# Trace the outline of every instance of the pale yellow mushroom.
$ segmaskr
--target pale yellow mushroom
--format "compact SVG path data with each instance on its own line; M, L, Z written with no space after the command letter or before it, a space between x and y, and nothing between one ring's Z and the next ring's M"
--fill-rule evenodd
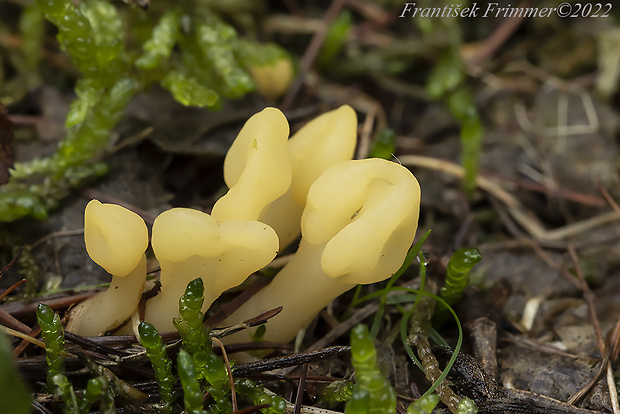
M148 232L145 222L136 214L118 205L112 204L103 204L97 200L91 200L85 208L84 236L86 249L92 260L112 275L112 281L108 289L83 302L72 311L70 319L66 327L67 330L82 336L98 336L126 321L137 308L143 289L146 277L146 259L144 253L148 245Z
M269 64L261 66L257 65L250 67L250 72L255 82L259 94L270 100L274 100L281 96L288 88L292 80L294 72L293 65L289 56L284 56Z
M179 300L190 281L199 277L203 279L205 290L205 298L202 311L205 312L221 293L240 284L252 273L267 265L276 255L278 250L278 237L268 225L255 221L228 221L220 223L208 214L195 210L184 208L174 208L160 214L154 221L152 233L152 247L161 267L161 290L158 295L147 301L145 320L151 323L161 332L174 330L173 320L178 314Z
M353 157L357 139L357 116L354 110L348 105L343 105L335 110L325 113L310 121L288 140L288 151L292 167L292 182L288 191L268 207L259 220L272 226L280 238L280 246L281 250L298 237L301 229L301 216L306 203L306 198L310 187L327 168L339 162L349 160Z
M369 284L388 279L402 264L406 253L414 238L418 221L420 198L420 189L417 181L410 171L398 164L380 159L366 159L341 162L327 169L311 186L302 218L302 240L298 250L291 261L277 274L271 283L260 291L227 319L224 324L228 325L241 322L278 306L283 306L283 311L267 322L264 340L287 342L324 307L337 297L358 284ZM250 340L250 333L246 330L227 338L228 342Z
M227 153L224 164L224 178L229 190L214 206L211 215L220 222L231 220L257 220L264 209L275 200L287 191L290 186L292 174L290 161L288 156L287 143L289 132L288 122L282 112L275 108L267 108L252 116L245 124Z

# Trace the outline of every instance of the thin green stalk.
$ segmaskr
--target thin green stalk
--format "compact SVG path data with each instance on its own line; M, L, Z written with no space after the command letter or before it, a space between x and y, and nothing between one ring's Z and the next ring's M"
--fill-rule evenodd
M201 310L204 300L204 286L201 278L197 278L188 283L185 293L179 300L179 316L172 321L174 325L180 334L184 348L192 356L201 351L211 349L211 342L203 327L203 321L204 315Z
M447 265L445 285L441 290L440 295L448 304L453 305L459 301L465 288L469 285L471 270L482 258L481 254L477 248L462 248L453 253Z
M266 404L270 404L270 407L261 409L261 412L265 414L284 414L286 410L286 400L276 395L270 395L265 392L264 387L255 383L249 379L245 378L237 378L235 381L235 389L238 394L246 400L251 402L256 405Z
M355 383L345 380L341 380L339 381L335 381L327 385L327 386L319 396L319 401L324 402L328 404L333 404L350 400L355 387Z
M57 374L50 378L56 389L56 393L64 400L63 411L64 414L80 414L80 412L78 400L72 385L64 374Z
M108 389L109 385L107 379L103 376L98 376L98 377L89 379L87 382L87 386L82 398L79 404L81 412L88 413L92 405L101 397L103 392Z
M373 341L365 325L361 324L353 328L351 332L351 359L356 375L356 383L351 400L347 405L345 409L345 414L376 414L393 413L396 409L396 394L389 381L381 371L378 364L377 357L377 352L374 346ZM366 400L366 404L362 404L362 400Z
M479 411L474 401L466 397L463 397L459 403L458 407L455 413L456 414L475 414Z
M381 300L380 304L375 316L370 332L371 337L375 338L381 325L381 320L385 311L385 308L387 300L387 295L397 281L411 265L413 261L420 251L422 246L428 237L430 236L431 230L428 230L409 250L404 260L403 264L393 276L391 277L386 286L382 291Z
M191 356L182 348L179 352L177 360L177 369L183 391L184 406L187 413L190 414L206 414L203 405L204 394L201 390L199 382L197 378L197 372Z
M57 375L64 373L64 362L65 358L63 354L65 345L64 330L59 316L46 304L39 303L36 314L38 323L41 329L41 335L46 345L47 377L48 387L52 393L56 388L53 378Z
M416 312L422 296L418 294L410 310L406 313L405 313L401 319L400 329L401 333L401 338L405 347L406 351L414 363L422 370L423 370L422 364L415 355L405 339L407 336L407 330L408 322ZM419 253L420 269L419 273L420 275L420 287L418 292L424 292L426 281L426 262L422 252ZM422 313L418 311L418 316Z
M459 337L455 346L454 351L444 370L435 378L433 378L431 387L423 395L431 395L440 386L454 364L463 344L463 329L461 325L461 322L454 311L444 300L437 296L425 291L415 291L417 290L398 287L398 289L420 294L419 295L425 296L434 300L448 309L455 321L459 333ZM407 354L418 366L425 366L415 358L407 337L407 332L401 331L401 338L405 347Z
M179 300L179 317L173 320L174 325L178 330L182 340L184 348L192 358L198 381L205 379L209 385L206 389L216 402L210 408L209 413L230 412L229 385L227 369L223 361L213 351L210 337L203 324L204 315L201 310L204 299L204 285L200 277L188 283L185 293Z
M436 394L429 394L431 395L424 396L420 398L408 406L407 410L407 414L431 414L434 409L439 401L439 396Z
M155 327L149 323L145 322L141 322L139 326L140 341L146 350L149 359L153 368L159 389L159 393L162 404L161 413L172 413L172 404L175 399L175 395L172 389L177 380L172 373L172 360L167 356L165 347L162 339Z

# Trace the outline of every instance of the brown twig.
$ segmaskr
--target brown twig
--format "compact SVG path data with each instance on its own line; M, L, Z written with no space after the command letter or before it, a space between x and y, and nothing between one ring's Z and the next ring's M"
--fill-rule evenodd
M228 375L231 392L232 411L237 411L237 401L235 389L234 385L234 381L230 364L224 345L220 340L215 337L210 338L218 344L221 350L222 354L226 367Z
M80 235L84 233L84 229L82 227L81 229L69 230L59 231L48 234L35 241L31 246L31 250L35 248L41 244L47 241L57 237L64 237L75 236Z
M343 6L346 0L333 0L323 18L323 26L320 30L316 32L305 52L300 63L298 75L289 89L282 103L282 109L286 110L290 108L306 77L312 64L316 58L326 37L329 28Z
M28 333L31 329L30 327L24 324L19 320L13 316L2 309L0 309L0 322L4 325L11 328L19 331L23 333Z
M606 345L602 335L599 320L595 310L594 302L596 298L588 286L578 261L578 258L573 245L569 243L567 247L568 252L573 262L577 276L575 277L563 266L557 263L532 240L530 240L529 244L541 259L549 266L554 269L559 271L567 279L577 286L582 292L587 305L600 352L603 357L600 364L597 372L587 385L571 397L568 401L569 404L574 404L580 400L595 384L608 368L607 367L610 362L610 358L613 352L613 347L609 344Z
M611 402L614 414L620 414L620 404L612 367L616 362L620 348L620 318L619 318L611 335L611 344L610 361L607 365L607 379Z
M416 364L423 372L426 378L429 382L434 383L442 374L438 361L432 350L431 346L428 339L428 335L431 325L431 319L434 313L435 307L435 299L425 295L420 297L412 311L408 329L407 342L412 348L416 348L420 364ZM450 387L447 381L444 380L439 383L436 389L441 401L454 413L457 412L458 406L461 399ZM428 283L422 288L431 293L436 293L436 287Z
M308 365L306 362L302 367L298 385L296 398L295 401L294 414L300 414L302 405L304 390L305 392L305 382L307 374L308 369Z
M596 373L586 385L576 393L569 398L567 403L572 405L575 404L583 398L603 375L607 369L610 364L611 347L607 347L604 351L602 360Z
M334 346L318 350L299 353L291 355L266 359L239 365L233 367L233 372L237 375L246 375L252 373L260 372L289 367L296 367L300 365L318 360L333 358L337 357L351 350L349 346Z
M12 354L14 358L17 358L26 348L31 342L28 340L22 339L22 340L14 349ZM41 329L37 324L35 327L28 332L28 336L35 338L39 335Z
M383 9L381 5L377 4L372 0L348 0L347 2L350 7L360 14L374 26L378 25L382 26L387 24L395 19L395 16L391 13Z
M569 399L568 403L573 404L579 401L611 367L613 361L611 361L613 350L616 344L606 343L603 337L600 326L600 322L596 313L594 302L596 298L586 282L583 272L579 263L578 258L573 246L569 243L568 250L573 262L584 298L586 301L600 352L603 357L599 369L596 374L587 385ZM616 326L616 332L618 332L619 323ZM616 333L616 339L620 334ZM613 411L617 413L615 406ZM612 390L610 387L610 395Z
M308 347L308 350L313 350L322 348L333 342L333 341L347 332L355 325L359 323L366 318L376 312L379 306L377 302L373 302L355 312L352 316L330 331L319 340Z
M362 159L368 157L370 151L370 147L371 135L377 114L380 108L378 103L375 103L370 109L367 114L363 124L356 156L357 159Z
M266 278L260 278L248 288L242 292L222 307L220 311L214 314L204 322L208 327L214 328L218 326L229 316L247 301L261 289L268 284L270 280Z
M4 326L0 326L0 331L12 336L18 337L22 339L30 342L42 348L45 348L45 343L42 341L32 337L25 333L9 328Z
M40 303L46 304L55 310L62 308L66 308L72 305L80 302L93 296L97 292L87 292L89 293L84 293L56 298L44 299L40 299L36 302L32 303L15 302L4 304L0 309L5 311L14 317L19 318L25 317L35 313L38 305Z
M475 65L479 65L493 55L510 37L518 28L526 16L520 16L501 19L501 23L479 47L471 58L468 63ZM529 0L525 0L517 7L521 8L525 7L529 4Z
M128 203L123 200L100 191L92 188L88 188L81 192L82 196L88 199L97 199L103 202L112 203L120 205L126 208L139 215L143 220L149 224L153 224L156 217L155 215L145 210L141 209L134 205Z
M564 269L560 264L556 263L550 255L545 252L541 246L531 239L524 238L525 243L536 253L538 257L544 261L549 267L555 270L560 271L563 276L576 287L579 288L580 286L579 281L577 281L575 277Z
M605 206L605 200L600 197L571 190L557 187L550 187L541 183L517 178L507 178L496 174L488 173L486 176L494 178L503 183L510 184L522 189L535 192L542 193L548 196L553 196L577 203L589 206L601 207Z
M599 190L605 199L608 203L613 209L620 218L620 207L611 196L607 190L603 187L601 183L597 183L597 186Z
M590 315L591 322L593 326L595 333L599 349L602 355L605 349L605 342L601 331L600 322L597 315L594 303L596 298L587 283L579 262L577 254L572 244L569 244L567 250L573 262L574 268L578 278L579 286L582 291L584 298L586 301Z
M602 225L619 219L615 212L609 212L552 230L547 230L532 213L523 206L516 197L501 188L499 184L481 174L476 177L476 185L492 195L503 203L514 220L527 231L530 236L538 240L551 241L556 241L580 234ZM409 167L415 166L444 172L460 179L464 179L465 173L464 168L447 160L411 155L406 155L398 157L402 164Z
M5 292L0 293L0 300L2 300L10 293L15 289L24 283L28 282L27 281L26 279L23 279L15 283L4 291Z
M90 349L105 355L110 355L125 356L130 355L128 352L107 346L96 342L91 339L78 335L69 331L65 331L64 333L67 341L81 346L86 349Z
M24 247L22 247L24 246L20 247L17 253L13 259L0 271L0 277L1 277L14 265L21 255L23 253Z

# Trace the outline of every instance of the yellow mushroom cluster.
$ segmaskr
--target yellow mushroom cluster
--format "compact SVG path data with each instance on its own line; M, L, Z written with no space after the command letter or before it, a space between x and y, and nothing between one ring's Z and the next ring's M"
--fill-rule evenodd
M227 154L224 165L224 177L229 190L214 206L211 215L193 209L175 208L159 214L152 227L151 245L161 268L161 292L146 301L144 318L162 332L173 330L172 319L177 316L179 299L189 281L201 276L205 287L204 312L226 290L239 285L251 274L269 264L280 250L301 236L299 247L293 258L274 278L272 282L251 298L225 321L225 325L241 322L275 307L283 306L282 312L267 322L264 340L287 342L324 307L335 298L358 284L368 284L387 279L400 267L415 235L419 215L420 193L418 182L410 171L398 164L382 159L352 160L356 144L357 118L354 110L346 105L313 119L289 139L289 124L282 112L274 108L267 108L251 117L244 126ZM110 288L80 305L74 312L67 329L83 336L99 335L122 324L136 314L146 277L145 251L148 245L148 233L145 223L139 216L119 206L92 200L85 209L85 243L89 256L113 276ZM246 331L236 334L236 340L248 340L251 334Z

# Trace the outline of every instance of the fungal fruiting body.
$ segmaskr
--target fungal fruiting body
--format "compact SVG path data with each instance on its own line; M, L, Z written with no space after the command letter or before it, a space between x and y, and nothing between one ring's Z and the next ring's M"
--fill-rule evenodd
M263 339L270 341L287 342L325 306L338 296L358 284L375 283L389 278L401 265L415 235L419 216L420 190L417 180L406 167L381 159L366 159L338 163L327 169L310 187L301 221L302 240L298 250L291 261L275 276L271 283L260 291L228 318L224 323L229 324L239 323L277 306L283 306L283 311L268 321ZM251 338L247 330L232 336L229 341L242 341Z
M284 94L290 84L293 77L294 71L293 65L291 60L287 55L282 57L266 65L255 65L250 68L250 73L253 78L257 88L257 92L269 100L274 100Z
M120 206L113 204L104 204L96 200L91 200L85 208L84 236L86 249L92 260L112 275L112 280L109 288L76 306L73 310L66 329L82 336L98 336L113 328L117 327L130 317L137 307L143 290L146 277L146 258L144 253L148 245L148 232L145 222L136 214Z
M261 215L259 219L273 227L280 239L280 249L284 248L299 236L301 225L301 219L310 187L328 167L343 161L349 160L353 157L357 139L357 116L354 110L348 105L344 105L336 109L318 116L306 124L288 140L288 154L292 168L292 181L288 191L272 203Z
M205 288L204 312L226 290L241 284L249 275L270 263L280 248L290 243L301 232L302 240L293 258L275 277L271 283L260 291L227 319L226 325L240 322L282 305L283 311L268 321L264 340L287 342L325 306L335 298L358 284L374 283L390 277L401 265L415 235L419 215L420 190L417 181L410 171L398 164L381 159L352 160L356 140L357 118L352 108L346 105L312 120L288 141L289 125L281 111L268 107L247 120L227 155L224 166L224 177L229 190L215 205L211 215L187 208L174 208L160 214L154 221L151 244L161 267L161 291L145 303L145 319L161 331L174 330L173 320L178 314L179 300L189 282L200 276ZM85 214L85 241L89 256L113 275L111 288L82 304L67 328L81 335L99 335L121 323L135 313L145 283L148 234L144 220L120 206L101 203L94 199L87 207ZM247 330L233 335L233 340L248 340L251 334Z
M240 284L252 273L267 265L276 255L278 250L278 237L268 225L255 221L226 221L221 223L206 213L186 208L174 208L159 214L153 225L151 244L161 267L161 292L146 302L145 320L151 323L160 331L174 331L173 320L178 314L179 299L183 294L188 283L198 277L202 278L205 287L203 313L226 290Z
M223 222L229 220L257 220L264 209L289 189L292 177L291 164L288 156L287 143L289 132L288 122L282 112L275 108L266 108L251 117L245 124L227 153L224 164L224 179L229 188L228 192L215 203L211 214L216 220Z

